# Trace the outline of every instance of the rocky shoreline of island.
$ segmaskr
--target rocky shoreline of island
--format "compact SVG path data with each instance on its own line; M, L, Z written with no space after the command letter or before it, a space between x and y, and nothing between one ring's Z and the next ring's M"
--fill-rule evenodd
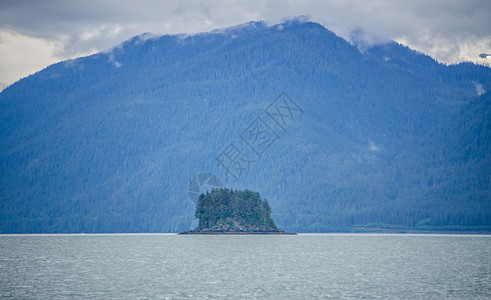
M178 233L178 235L297 235L297 233L280 231L227 231L188 231L184 232Z
M245 232L237 231L233 232L229 231L219 232L202 232L184 231L186 232L181 232L177 234L198 235L298 235L297 233L293 232Z

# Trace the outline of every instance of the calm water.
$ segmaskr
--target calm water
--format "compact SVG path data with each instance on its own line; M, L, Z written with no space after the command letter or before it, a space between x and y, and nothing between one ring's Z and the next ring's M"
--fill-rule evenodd
M188 236L166 235L82 235L22 236L0 236L0 298L85 299L186 298L215 299L246 298L309 299L314 298L359 299L491 299L491 236L425 235L310 235L288 236Z

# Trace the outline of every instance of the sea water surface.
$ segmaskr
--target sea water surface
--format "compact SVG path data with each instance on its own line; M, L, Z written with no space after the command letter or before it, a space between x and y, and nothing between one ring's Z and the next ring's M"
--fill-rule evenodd
M312 299L321 298L344 299L491 299L491 236L480 235L332 234L285 236L155 235L0 235L0 298L25 299L212 299L254 298L265 299Z

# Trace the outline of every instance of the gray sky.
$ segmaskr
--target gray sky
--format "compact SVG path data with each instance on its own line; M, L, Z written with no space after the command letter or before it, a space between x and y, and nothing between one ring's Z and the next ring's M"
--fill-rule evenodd
M393 39L432 56L442 62L454 63L466 60L489 64L491 57L479 58L480 53L491 53L491 1L487 0L387 0L359 1L351 0L301 1L254 0L244 1L195 1L191 0L169 1L155 1L151 0L137 1L122 0L116 1L66 1L56 0L46 1L0 0L0 82L10 84L55 62L107 49L133 36L146 32L161 34L200 32L243 23L253 20L263 20L273 25L285 19L300 15L308 16L312 21L320 23L338 35L348 40L353 29L360 28L375 42Z

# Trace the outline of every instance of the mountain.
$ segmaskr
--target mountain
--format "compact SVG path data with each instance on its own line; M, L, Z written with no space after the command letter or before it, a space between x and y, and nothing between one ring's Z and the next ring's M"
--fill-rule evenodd
M363 51L318 24L294 19L274 26L253 22L207 33L156 36L147 33L130 39L108 51L55 64L8 87L0 93L0 233L62 232L179 232L195 228L193 193L212 177L215 186L255 190L269 200L276 223L286 231L303 232L364 230L374 228L441 230L491 230L490 157L490 104L491 68L468 63L446 66L429 57L394 42L372 46Z

